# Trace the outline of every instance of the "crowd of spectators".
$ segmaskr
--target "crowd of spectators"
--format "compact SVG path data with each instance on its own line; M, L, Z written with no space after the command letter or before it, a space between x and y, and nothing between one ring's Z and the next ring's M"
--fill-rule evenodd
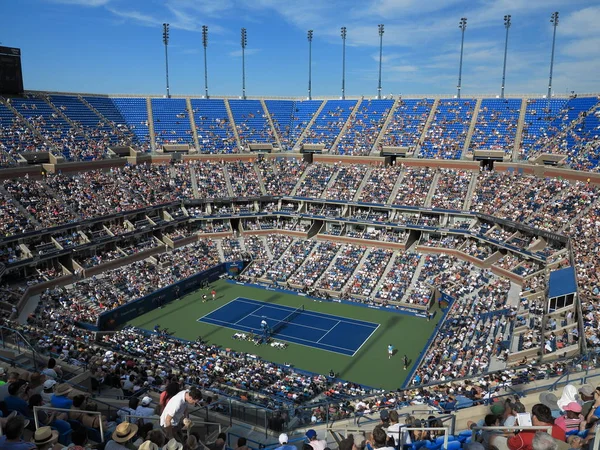
M472 173L469 171L449 169L440 169L437 185L431 200L431 206L437 208L460 210L464 209L465 202L470 183L472 178Z
M396 197L393 203L398 205L417 206L424 206L426 200L436 171L428 167L418 168L407 167L404 171L403 177L399 186Z

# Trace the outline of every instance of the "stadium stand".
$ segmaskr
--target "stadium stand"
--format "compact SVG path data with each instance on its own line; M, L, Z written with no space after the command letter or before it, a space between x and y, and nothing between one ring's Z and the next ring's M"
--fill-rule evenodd
M434 102L432 99L402 99L395 110L391 121L388 125L384 132L384 136L381 142L380 146L405 147L415 147L419 143L420 139Z
M193 112L201 153L235 153L238 151L234 133L228 115L224 101L221 99L191 99L191 104Z
M193 144L193 137L185 99L167 99L153 98L151 102L153 114L154 128L155 138L157 146L168 144Z
M394 102L393 100L384 100L363 100L360 105L357 112L350 117L346 130L340 134L340 139L337 145L336 152L342 155L368 155L373 147L383 125Z
M328 100L324 107L313 123L303 141L304 144L323 144L326 149L330 149L339 134L346 123L357 103L357 100Z

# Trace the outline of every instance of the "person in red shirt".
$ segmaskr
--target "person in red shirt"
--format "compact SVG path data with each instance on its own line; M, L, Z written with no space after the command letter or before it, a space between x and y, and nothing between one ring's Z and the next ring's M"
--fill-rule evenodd
M552 430L551 434L554 439L565 442L566 438L565 431L554 423L550 408L542 404L535 404L532 409L532 426L551 426ZM507 444L510 450L533 450L532 442L537 430L523 430L508 439Z
M212 297L213 301L216 299L216 291L214 288L211 292Z

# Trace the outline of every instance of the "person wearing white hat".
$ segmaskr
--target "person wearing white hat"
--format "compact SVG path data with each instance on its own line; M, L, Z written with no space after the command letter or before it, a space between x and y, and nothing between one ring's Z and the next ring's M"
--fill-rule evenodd
M183 444L179 442L174 438L171 438L163 448L163 450L182 450L183 448Z
M148 440L144 442L138 447L138 450L159 450L159 447L155 444L149 440Z
M50 404L51 399L53 394L53 390L54 386L58 383L56 381L52 379L47 379L43 384L43 389L41 393L42 399L43 399L45 403Z
M155 415L155 410L151 406L152 401L151 397L147 396L146 396L144 397L143 397L140 403L137 407L135 411L135 415L145 417L150 417L154 415Z
M279 442L281 445L275 449L273 450L297 450L296 446L290 445L288 444L289 438L288 440L288 435L284 433L281 433L279 437Z

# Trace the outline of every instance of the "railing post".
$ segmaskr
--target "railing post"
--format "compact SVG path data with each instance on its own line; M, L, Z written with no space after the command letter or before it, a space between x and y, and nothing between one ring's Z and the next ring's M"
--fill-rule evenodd
M229 403L229 417L230 421L229 425L231 428L232 424L232 416L233 412L232 407L232 403L231 399L228 399Z

